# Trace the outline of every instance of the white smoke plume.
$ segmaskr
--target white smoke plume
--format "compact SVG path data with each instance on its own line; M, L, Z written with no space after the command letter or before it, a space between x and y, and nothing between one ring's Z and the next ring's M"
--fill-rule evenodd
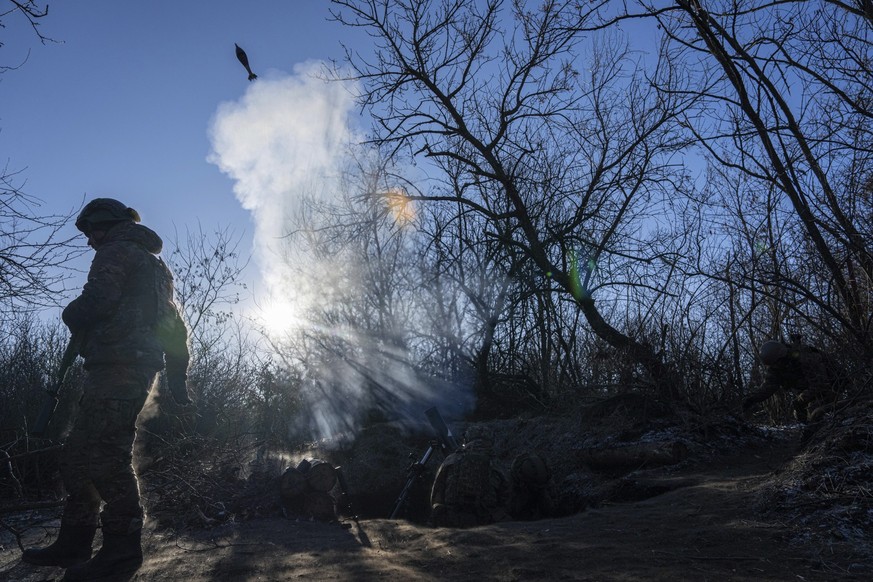
M268 306L266 317L291 317L297 305L283 305L283 301L300 301L300 289L294 287L287 258L283 256L283 237L287 236L288 218L305 196L329 197L338 191L339 171L354 134L349 122L354 102L353 86L346 83L325 81L317 76L322 66L317 61L295 66L292 76L258 78L238 101L222 103L218 108L210 130L212 152L208 159L233 180L235 195L243 207L251 213L255 227L254 238L254 259L260 270L266 293L261 303Z
M267 297L258 298L267 328L281 335L306 322L294 318L316 302L329 302L341 284L325 285L332 273L354 272L354 265L324 264L325 259L298 256L289 251L289 232L305 198L332 201L349 185L342 181L343 170L348 166L351 144L360 140L351 126L355 85L324 81L316 76L322 66L316 62L297 66L291 76L258 78L238 101L220 104L210 129L212 149L209 159L234 181L234 192L242 206L251 213L254 225L254 256ZM311 431L324 438L355 429L365 408L376 405L391 417L423 421L420 411L440 400L448 405L444 395L454 390L418 376L407 362L407 354L390 355L395 364L386 366L381 339L363 335L347 339L356 361L313 362L308 369L303 395L309 404L308 419ZM455 397L455 408L470 408L468 390L462 389L464 395ZM307 271L319 273L313 288L299 273ZM348 331L319 329L318 333L345 337ZM343 257L335 256L328 260L341 261Z

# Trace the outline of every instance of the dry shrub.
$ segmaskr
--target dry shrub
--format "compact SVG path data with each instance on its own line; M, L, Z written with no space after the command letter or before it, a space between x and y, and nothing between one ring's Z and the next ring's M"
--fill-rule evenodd
M280 514L278 479L283 469L281 459L267 455L265 443L242 438L235 442L219 442L199 436L187 436L164 444L159 457L141 459L140 478L142 492L149 516L159 527L182 528L210 527L227 522Z

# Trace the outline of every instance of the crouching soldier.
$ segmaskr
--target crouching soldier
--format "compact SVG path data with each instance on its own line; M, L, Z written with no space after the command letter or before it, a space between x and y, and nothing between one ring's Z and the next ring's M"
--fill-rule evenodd
M513 462L510 470L511 484L511 499L509 512L512 518L518 520L535 520L545 518L554 515L554 495L552 489L552 478L551 471L544 459L538 454L525 452L518 455Z
M762 344L759 353L760 362L765 366L765 375L762 388L743 400L743 411L747 412L755 405L766 400L781 390L796 394L793 406L795 417L799 422L813 424L817 422L832 408L839 398L836 375L832 365L821 351L798 343L787 344L783 342L770 340Z
M431 494L431 524L436 527L470 527L508 520L509 516L506 509L509 495L509 488L506 478L492 462L493 440L487 430L470 428L465 435L465 443L462 448L446 457L437 471Z

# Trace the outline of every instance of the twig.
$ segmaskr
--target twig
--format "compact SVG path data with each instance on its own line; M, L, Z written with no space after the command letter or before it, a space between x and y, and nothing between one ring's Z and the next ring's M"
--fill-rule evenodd
M194 553L210 551L217 549L222 549L232 547L253 546L276 545L271 542L264 543L254 542L234 543L220 544L212 538L212 546L197 548L189 548L182 546L178 538L175 543L176 547L183 551Z
M21 551L23 552L25 548L24 547L21 538L21 532L5 523L1 518L0 521L0 527L7 530L14 535L17 544Z
M8 456L8 458L4 459L4 462L8 462L14 460L38 454L57 450L61 449L64 445L59 444L48 447L14 455Z
M13 470L10 460L9 454L4 450L0 449L0 460L2 460L2 466L8 474L9 478L12 482L17 497L23 497L23 492L22 487Z
M24 502L7 505L0 505L0 513L8 513L36 509L43 509L63 506L65 502L64 500L51 500L47 501Z

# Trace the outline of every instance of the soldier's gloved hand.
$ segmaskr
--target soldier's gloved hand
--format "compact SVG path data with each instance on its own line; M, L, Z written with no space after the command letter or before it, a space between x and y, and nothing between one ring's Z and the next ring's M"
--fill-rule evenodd
M187 375L184 373L167 373L167 386L175 402L181 406L187 406L193 403L192 402L187 387Z

